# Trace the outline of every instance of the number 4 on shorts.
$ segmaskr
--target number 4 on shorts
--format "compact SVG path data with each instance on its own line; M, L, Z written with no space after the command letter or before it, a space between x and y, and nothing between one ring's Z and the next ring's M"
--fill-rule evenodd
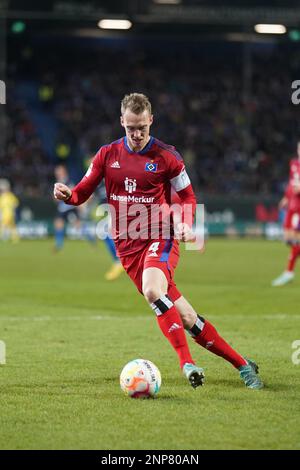
M148 256L158 256L156 252L158 251L160 242L155 242L150 245L152 246L150 246L148 251L151 252L153 252Z

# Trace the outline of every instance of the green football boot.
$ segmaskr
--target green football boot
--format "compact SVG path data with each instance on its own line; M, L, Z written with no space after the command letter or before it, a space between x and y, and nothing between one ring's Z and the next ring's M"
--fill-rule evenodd
M239 370L241 379L243 380L246 386L247 387L253 389L261 389L265 386L261 380L258 375L258 368L257 364L253 361L249 359L245 359L247 360L247 365L242 366L237 370Z

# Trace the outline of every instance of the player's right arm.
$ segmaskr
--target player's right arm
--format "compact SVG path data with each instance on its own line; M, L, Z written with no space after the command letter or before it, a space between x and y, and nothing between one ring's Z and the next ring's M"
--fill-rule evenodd
M284 194L284 195L280 201L279 204L279 209L284 209L288 208L289 202L290 200L293 196L293 189L291 183L287 184Z
M62 183L55 183L54 188L54 197L59 200L61 200L68 204L77 206L87 201L92 194L100 183L103 177L104 171L104 152L102 147L96 155L93 160L90 166L85 175L79 183L72 189L66 185Z
M72 195L72 190L66 185L62 183L55 183L54 186L54 198L58 200L67 201Z
M288 197L285 196L280 200L279 205L279 209L284 209L288 207L288 203L289 201Z

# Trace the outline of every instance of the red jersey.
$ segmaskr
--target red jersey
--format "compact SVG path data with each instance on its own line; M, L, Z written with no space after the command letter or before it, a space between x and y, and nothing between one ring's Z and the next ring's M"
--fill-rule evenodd
M295 212L300 212L300 193L296 194L294 190L295 186L300 186L300 163L299 159L292 159L290 162L290 169L289 182L285 194L289 201L288 204L288 210Z
M171 187L179 194L182 204L189 204L189 211L194 212L196 205L196 199L182 159L174 147L167 145L151 136L145 148L139 152L132 151L128 145L126 136L108 145L101 147L95 156L91 165L86 174L81 181L72 191L72 195L67 204L78 205L88 199L104 177L105 181L108 203L113 206L116 216L114 231L114 237L119 254L123 256L142 250L152 237L153 221L150 217L151 212L162 205L171 205ZM142 205L141 210L146 212L146 217L140 219L140 237L135 239L124 237L124 227L129 228L131 223L138 219L136 211L137 205ZM159 235L161 236L163 221L163 216L157 220Z

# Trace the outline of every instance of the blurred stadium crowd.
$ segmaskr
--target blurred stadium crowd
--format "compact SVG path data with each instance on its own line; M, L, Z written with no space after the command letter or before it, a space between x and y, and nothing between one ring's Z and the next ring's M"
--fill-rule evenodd
M299 108L291 103L291 82L300 77L300 57L294 49L280 46L252 45L252 51L223 44L224 52L216 44L201 48L196 44L186 47L161 47L154 45L131 53L129 46L122 54L119 48L99 46L94 50L71 48L72 53L61 48L46 52L47 58L43 65L35 57L40 57L41 51L31 51L10 59L8 69L8 103L6 109L6 152L0 155L1 174L11 180L16 193L39 197L48 193L53 176L53 166L59 162L65 162L76 177L81 175L87 160L100 146L118 138L123 134L119 123L120 101L125 93L136 91L146 93L152 101L155 119L152 134L168 143L175 145L184 158L196 189L208 193L280 195L288 176L288 160L294 155L296 138L300 136Z

